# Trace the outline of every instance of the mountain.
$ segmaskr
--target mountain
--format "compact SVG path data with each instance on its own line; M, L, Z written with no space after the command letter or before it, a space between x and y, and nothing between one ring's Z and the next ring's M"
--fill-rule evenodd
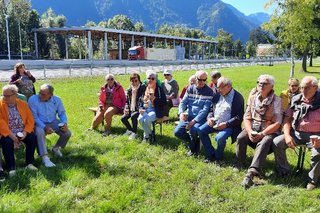
M67 16L67 26L82 26L89 20L99 23L100 21L105 20L119 14L127 15L133 22L142 21L145 25L146 29L154 31L161 25L165 23L174 24L184 24L189 27L202 29L209 35L216 36L217 30L221 28L233 34L234 39L239 39L243 42L247 41L251 30L257 27L268 18L262 14L255 14L246 16L235 8L219 0L129 0L79 0L75 1L71 0L31 0L32 6L35 9L41 14L45 12L50 6L56 14L62 14Z
M264 23L269 21L270 19L270 15L266 13L256 13L252 14L248 16L249 20L251 20L251 22L257 24L255 25L260 25Z

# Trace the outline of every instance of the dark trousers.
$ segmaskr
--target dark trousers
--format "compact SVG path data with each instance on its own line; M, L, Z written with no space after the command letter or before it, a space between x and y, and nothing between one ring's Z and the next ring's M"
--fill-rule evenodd
M168 117L169 116L169 112L170 110L173 106L172 100L166 100L166 103L163 107L163 115Z
M128 115L124 114L121 118L122 123L124 124L127 129L135 133L137 133L137 129L138 121L139 112L134 112L130 114L130 112ZM128 120L130 119L128 118L131 118L132 123L132 127L130 124Z
M2 136L1 140L0 138L0 143L2 147L2 150L4 158L6 163L6 168L7 166L8 171L15 170L15 166L14 151L14 147L13 140L11 140L11 138Z
M0 140L0 144L2 145L3 153L8 171L16 169L15 168L14 148L14 144L12 139L8 136L6 137L2 137ZM23 141L21 141L25 144L26 148L26 164L33 164L34 162L34 154L37 143L36 142L36 137L34 133L33 132L31 133L27 133L27 135Z

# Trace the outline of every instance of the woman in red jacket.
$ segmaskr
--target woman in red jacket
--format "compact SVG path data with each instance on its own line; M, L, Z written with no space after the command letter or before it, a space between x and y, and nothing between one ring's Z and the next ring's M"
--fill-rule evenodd
M99 108L92 122L90 130L91 129L95 129L103 120L104 118L105 122L105 131L103 132L103 136L108 136L111 132L111 127L112 119L113 115L123 113L123 109L125 105L126 101L125 93L123 87L116 81L115 80L114 75L110 74L107 74L105 78L106 82L106 84L105 85L101 87L100 91L99 102Z

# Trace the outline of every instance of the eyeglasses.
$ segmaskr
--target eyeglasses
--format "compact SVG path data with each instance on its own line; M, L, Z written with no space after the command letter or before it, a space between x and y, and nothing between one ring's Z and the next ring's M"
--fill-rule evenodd
M262 86L266 86L271 84L267 82L258 82L258 85L262 87Z
M135 83L139 81L136 79L131 79L131 82L135 82Z
M217 90L220 90L226 86L227 85L223 85L219 87L216 87Z
M3 94L3 97L8 98L9 98L14 95L15 95L15 93L11 93L13 94L7 95Z
M109 79L106 80L108 81L114 81L114 79L113 78L109 78Z
M147 79L149 80L155 80L155 78L154 77L150 77L150 78Z
M300 85L289 85L292 87L298 87Z
M164 76L170 76L170 74L164 74Z
M311 89L311 88L316 86L312 85L310 86L301 86L300 89L302 90L306 89L307 90Z
M208 79L203 79L197 78L198 81L204 82Z

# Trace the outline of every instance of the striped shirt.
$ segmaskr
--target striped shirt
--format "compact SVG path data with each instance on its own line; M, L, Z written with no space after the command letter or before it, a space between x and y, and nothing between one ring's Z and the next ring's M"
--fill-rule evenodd
M298 131L305 132L313 132L317 133L320 132L320 108L317 109L312 111L309 111L304 117L300 119L299 124L296 130ZM290 108L288 108L285 115L288 117L292 117L294 113L294 111ZM294 126L292 123L292 127L294 128Z

